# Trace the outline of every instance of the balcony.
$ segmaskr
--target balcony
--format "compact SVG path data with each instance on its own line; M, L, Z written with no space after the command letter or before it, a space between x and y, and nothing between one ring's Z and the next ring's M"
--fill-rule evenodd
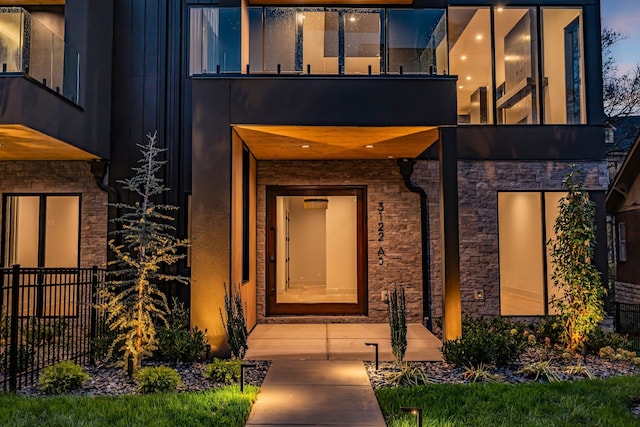
M79 95L80 73L80 55L74 48L68 45L28 12L21 8L10 8L0 8L0 61L2 74L24 74L46 87L74 103L80 105Z
M446 33L446 11L442 9L415 9L268 7L234 8L204 7L190 9L191 25L189 67L189 75L208 76L227 74L343 75L397 75L408 74L425 76L448 75L448 49Z

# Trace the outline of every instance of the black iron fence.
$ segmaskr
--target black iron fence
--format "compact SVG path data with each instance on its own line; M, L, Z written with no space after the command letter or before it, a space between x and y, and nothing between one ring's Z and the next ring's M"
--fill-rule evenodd
M100 326L95 308L97 288L104 284L105 270L97 268L21 268L17 265L10 268L0 268L0 390L7 391L34 384L41 370L45 367L63 360L72 360L80 364L86 364L92 361L92 340L98 335Z
M627 336L635 351L640 351L640 305L620 303L615 303L615 324L616 332Z

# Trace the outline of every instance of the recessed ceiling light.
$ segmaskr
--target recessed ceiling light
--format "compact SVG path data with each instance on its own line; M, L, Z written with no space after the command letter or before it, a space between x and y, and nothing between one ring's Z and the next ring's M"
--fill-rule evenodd
M376 147L374 146L376 145L368 144L363 147L369 149Z
M461 57L461 61L462 59L463 61L467 59L467 56L466 55L462 55Z
M304 144L305 145L301 145L300 148L307 149L305 148L310 148L310 145Z
M388 158L391 159L395 157L393 155L389 155Z
M477 36L476 34L476 40L482 40L483 38L482 34L478 34Z
M466 80L469 81L471 80L471 76L466 76Z
M459 89L463 89L465 87L463 85L459 85L458 87Z
M354 22L356 21L356 17L354 16L352 16L349 18L350 22Z
M504 8L502 7L498 7L497 10L499 12L503 12Z

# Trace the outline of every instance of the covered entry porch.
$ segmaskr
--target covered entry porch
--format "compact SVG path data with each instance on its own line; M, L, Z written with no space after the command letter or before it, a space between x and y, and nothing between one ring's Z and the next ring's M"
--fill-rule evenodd
M375 360L375 348L365 344L378 343L379 361L390 361L394 360L391 350L389 325L384 323L348 323L310 324L290 323L288 324L258 324L250 334L248 342L249 348L244 358L248 360L326 360L371 361ZM421 324L409 324L407 332L408 345L405 360L410 361L442 361L440 349L443 343Z

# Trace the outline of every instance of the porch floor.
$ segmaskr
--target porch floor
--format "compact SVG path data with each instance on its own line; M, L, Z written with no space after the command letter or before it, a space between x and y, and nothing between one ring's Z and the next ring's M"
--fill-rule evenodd
M385 323L372 323L350 324L260 324L255 327L248 338L248 350L245 356L246 360L324 360L375 361L374 347L365 346L365 343L379 343L379 361L393 361L393 356L391 350L389 325ZM442 361L440 349L442 342L420 324L409 324L407 332L408 345L405 360L410 361Z

